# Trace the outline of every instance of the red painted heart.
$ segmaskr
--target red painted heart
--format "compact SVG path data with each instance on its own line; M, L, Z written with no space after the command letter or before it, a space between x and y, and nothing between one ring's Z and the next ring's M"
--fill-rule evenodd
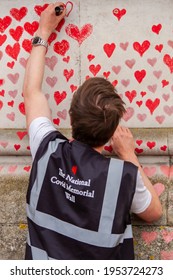
M133 89L130 93L130 91L126 91L125 94L125 95L129 100L131 104L133 100L137 95L137 92L134 90Z
M57 92L54 92L54 98L57 105L59 104L66 98L67 94L64 90L61 94L59 91L55 91Z
M13 39L17 41L19 41L21 36L22 36L23 32L23 27L19 26L17 26L16 29L10 29L9 32Z
M126 13L126 9L119 10L121 9L118 8L116 8L112 11L114 16L117 17L118 21L120 21L121 17L125 15Z
M146 104L146 106L149 110L152 115L153 113L157 107L158 107L160 103L160 99L157 98L153 101L150 99L147 100L145 104Z
M74 70L73 69L69 69L71 70L64 69L64 72L63 73L67 81L68 82L70 78L74 75Z
M0 35L0 46L2 46L6 40L7 38L8 37L4 34L5 35Z
M142 57L144 53L148 50L150 46L150 42L146 40L141 44L138 42L134 42L133 45L134 50L138 52L140 55Z
M19 107L19 111L24 115L25 115L25 107L24 102L21 102L18 107Z
M145 76L146 76L146 72L144 69L140 71L139 70L135 71L134 75L136 79L138 82L139 83L141 83Z
M42 5L44 6L38 5L37 4L34 8L34 9L38 16L39 15L40 16L43 11L47 8L49 4L45 3L47 4Z
M14 46L7 45L5 51L9 56L16 60L17 60L20 50L20 45L18 42L13 45Z
M170 73L173 73L173 57L171 58L169 54L165 54L163 60L166 65L167 65L170 71Z
M28 22L27 21L24 25L25 32L26 30L32 37L38 28L39 24L37 21L33 21L32 23Z
M30 53L32 49L32 45L31 40L27 39L24 39L22 43L22 46L25 51L29 53Z
M162 25L160 24L156 25L153 25L152 27L152 31L157 34L159 34L160 30L162 29Z
M111 57L116 47L117 46L113 43L109 44L107 43L106 45L105 43L103 47L104 51L109 58Z
M64 56L69 49L70 46L68 42L69 41L63 40L60 42L56 42L54 45L54 51L60 55Z
M66 28L65 30L68 36L69 36L74 39L78 41L78 42L80 46L83 42L85 40L91 35L93 30L93 26L90 24L86 24L79 30L78 26L77 26L73 24L69 24Z
M21 7L20 9L14 8L13 7L10 11L10 13L17 21L21 21L26 15L28 11L29 10L25 7Z
M100 64L94 65L93 64L89 66L89 69L91 73L95 76L97 75L101 68L101 65Z
M4 33L4 32L11 23L12 21L11 17L7 16L3 17L5 18L0 18L0 32L3 33Z

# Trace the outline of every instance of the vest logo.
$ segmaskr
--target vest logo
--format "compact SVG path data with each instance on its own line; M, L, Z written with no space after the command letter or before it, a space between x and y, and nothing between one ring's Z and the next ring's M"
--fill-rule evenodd
M70 200L71 202L75 203L76 199L75 195L83 196L86 197L90 198L94 198L95 191L93 189L92 191L88 189L87 188L83 190L84 189L80 190L80 189L75 187L75 185L81 187L79 186L91 187L91 179L85 180L76 179L72 176L68 174L65 174L61 168L59 168L59 176L52 176L50 180L52 184L54 184L61 187L65 189L65 195L66 199ZM77 166L76 166L71 167L75 169L72 170L75 172L77 172Z
M76 175L77 170L77 166L73 166L71 170L72 170L73 174Z

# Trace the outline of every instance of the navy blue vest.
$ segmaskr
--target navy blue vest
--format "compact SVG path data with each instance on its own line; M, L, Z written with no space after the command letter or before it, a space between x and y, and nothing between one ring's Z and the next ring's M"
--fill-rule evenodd
M99 260L103 259L112 260L134 259L133 239L130 212L131 205L136 185L137 167L128 162L113 158L106 158L87 145L75 140L70 143L59 131L53 131L42 142L39 147L34 160L31 172L27 194L27 205L28 235L25 259L58 259L65 260L94 259Z

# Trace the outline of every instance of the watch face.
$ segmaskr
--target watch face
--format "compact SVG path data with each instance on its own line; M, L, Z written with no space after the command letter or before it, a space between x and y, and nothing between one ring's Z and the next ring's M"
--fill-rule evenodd
M40 39L39 37L35 37L32 42L34 44L35 44L39 43Z

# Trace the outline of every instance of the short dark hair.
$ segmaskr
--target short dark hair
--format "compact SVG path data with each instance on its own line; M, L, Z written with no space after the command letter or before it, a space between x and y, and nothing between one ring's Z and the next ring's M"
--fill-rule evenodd
M118 125L120 120L125 112L124 103L118 94L115 88L109 81L104 78L100 77L93 77L95 78L90 78L83 83L74 94L72 99L70 108L69 113L71 118L72 132L72 136L74 139L87 144L93 147L98 147L103 145L107 143L113 134Z

